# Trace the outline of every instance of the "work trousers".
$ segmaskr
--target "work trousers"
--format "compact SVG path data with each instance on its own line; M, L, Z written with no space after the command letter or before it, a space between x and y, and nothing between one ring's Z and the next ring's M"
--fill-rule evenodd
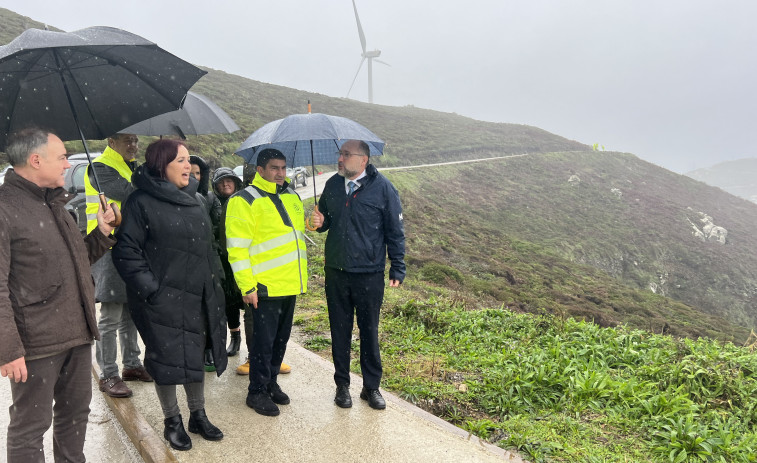
M286 346L291 333L293 315L297 296L273 297L259 297L257 310L250 305L246 308L244 316L245 328L245 336L249 354L250 368L249 380L250 384L248 389L250 393L264 392L270 382L276 382L286 350Z
M12 463L44 463L43 435L53 422L53 452L55 462L68 462L77 463L86 461L83 450L92 393L91 372L91 344L84 344L52 356L26 361L28 378L26 383L11 381L12 404L9 409L10 421L7 432L7 462Z
M170 418L180 414L180 409L178 405L176 390L176 385L158 385L156 382L155 388L165 418ZM186 394L188 407L190 413L205 408L204 385L204 376L202 382L188 383L183 385Z
M378 336L379 315L384 293L384 272L368 273L353 273L325 267L325 286L332 342L332 355L335 368L334 380L337 385L350 385L350 372L351 342L354 320L356 314L360 343L360 363L364 386L369 389L378 389L382 376L382 368Z
M140 349L138 345L138 333L133 321L127 304L108 302L102 302L100 309L100 316L98 324L101 340L96 342L96 359L101 371L101 380L119 375L119 369L116 363L117 357L117 342L116 335L118 332L118 339L121 349L121 359L124 368L137 368L143 365L140 360Z

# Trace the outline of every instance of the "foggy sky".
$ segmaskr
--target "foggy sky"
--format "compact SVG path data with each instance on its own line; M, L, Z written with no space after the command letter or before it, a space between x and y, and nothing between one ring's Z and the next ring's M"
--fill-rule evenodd
M583 0L474 0L468 1L356 0L369 51L378 47L389 67L374 63L374 99L377 104L400 106L409 105L456 113L481 120L532 125L587 144L600 143L608 150L625 151L679 173L729 160L757 156L757 98L754 93L757 80L757 1L656 0ZM156 42L161 47L193 63L262 81L344 98L360 61L360 46L351 0L248 0L202 1L134 0L130 2L23 0L7 0L1 6L67 31L98 25L122 28ZM349 97L367 102L367 80L365 64Z

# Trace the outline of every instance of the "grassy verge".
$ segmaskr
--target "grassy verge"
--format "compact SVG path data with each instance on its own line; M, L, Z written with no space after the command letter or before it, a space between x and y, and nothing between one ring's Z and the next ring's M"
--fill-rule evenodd
M380 330L384 368L383 386L416 405L499 446L516 451L533 462L677 462L690 461L757 462L757 359L749 348L707 338L691 339L655 334L623 324L610 328L570 317L566 312L518 313L502 305L472 304L473 297L455 284L470 278L467 272L455 272L453 267L414 267L404 285L399 290L387 289ZM311 277L308 294L300 299L295 319L301 342L308 348L330 359L330 340L323 284L323 235L311 234L316 243L309 253ZM353 356L352 370L359 374L359 359Z

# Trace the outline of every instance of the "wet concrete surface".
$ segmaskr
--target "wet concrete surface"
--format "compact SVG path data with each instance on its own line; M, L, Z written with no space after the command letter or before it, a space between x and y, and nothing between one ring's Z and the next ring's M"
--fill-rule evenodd
M285 359L292 367L292 373L279 376L279 384L290 397L291 405L280 406L281 414L276 417L261 416L245 405L249 377L237 375L234 368L245 360L245 351L229 360L229 369L220 378L214 373L205 373L206 412L210 420L225 433L224 440L216 442L205 441L199 435L191 434L193 449L185 452L171 451L179 462L240 461L278 462L284 461L333 462L452 462L521 461L518 457L488 444L384 391L388 409L381 411L374 410L359 398L361 378L353 374L351 383L352 409L341 409L334 404L333 364L290 341ZM129 383L135 393L131 400L157 433L162 435L163 418L153 385L148 383ZM183 388L179 387L178 392L180 406L186 427L188 412Z

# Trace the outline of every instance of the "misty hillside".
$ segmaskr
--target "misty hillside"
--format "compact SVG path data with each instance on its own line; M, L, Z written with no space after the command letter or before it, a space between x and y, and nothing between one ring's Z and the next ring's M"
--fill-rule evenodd
M753 202L757 202L757 158L747 158L738 160L724 162L716 164L710 167L699 169L686 173L687 176L705 183L709 185L718 187L729 193L749 200Z
M757 317L753 308L757 303L757 235L753 226L757 221L757 205L641 160L629 154L606 152L564 152L536 154L488 163L485 168L477 164L388 173L403 193L409 234L410 263L419 267L422 274L427 265L448 275L460 275L459 288L476 288L502 304L532 312L565 310L608 326L621 321L644 327L643 319L659 319L659 331L664 319L677 331L683 328L665 315L669 302L662 298L650 301L652 294L672 298L704 312L725 318L748 329L755 326ZM728 230L724 245L714 236L704 237L704 215L711 217L715 226ZM594 268L639 292L629 292L613 286L583 267ZM701 335L712 327L702 322L698 328Z
M409 276L452 290L472 307L490 304L522 311L564 313L609 325L624 323L651 330L690 336L708 335L722 339L743 339L757 319L752 310L757 282L756 237L751 234L757 213L755 205L626 154L592 151L588 146L528 125L481 122L454 114L416 108L373 105L267 84L210 69L192 90L209 96L243 128L235 134L189 137L189 150L207 158L212 166L241 164L233 152L253 130L275 119L306 111L307 99L312 101L314 111L347 117L364 124L387 142L385 155L374 159L379 166L398 166L527 153L524 157L469 165L386 172L400 190L407 213ZM0 37L13 37L21 32L24 21L8 10L0 10ZM102 149L104 142L93 141L92 150ZM714 224L702 224L703 215L710 216Z

